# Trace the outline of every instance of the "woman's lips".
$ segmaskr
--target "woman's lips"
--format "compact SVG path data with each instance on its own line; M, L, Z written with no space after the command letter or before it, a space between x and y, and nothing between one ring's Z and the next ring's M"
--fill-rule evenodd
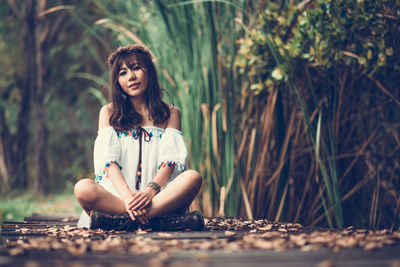
M127 87L133 89L139 87L140 83L134 83L132 84Z

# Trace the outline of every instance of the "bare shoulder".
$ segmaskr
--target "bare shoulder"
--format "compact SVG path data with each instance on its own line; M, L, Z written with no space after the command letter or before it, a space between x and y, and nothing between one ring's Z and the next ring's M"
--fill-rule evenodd
M99 129L110 126L110 118L113 110L113 106L112 103L109 103L101 108L99 114L99 126L98 124Z
M174 128L180 130L181 130L181 119L180 110L176 107L172 105L168 104L168 105L170 109L170 117L168 121L167 128Z

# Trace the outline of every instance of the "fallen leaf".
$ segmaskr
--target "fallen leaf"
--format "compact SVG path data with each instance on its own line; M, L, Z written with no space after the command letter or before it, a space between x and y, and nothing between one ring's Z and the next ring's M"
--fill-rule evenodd
M232 236L236 234L236 232L232 231L228 231L228 230L223 233L227 236Z
M160 236L163 237L171 237L172 235L172 234L161 232L157 234Z

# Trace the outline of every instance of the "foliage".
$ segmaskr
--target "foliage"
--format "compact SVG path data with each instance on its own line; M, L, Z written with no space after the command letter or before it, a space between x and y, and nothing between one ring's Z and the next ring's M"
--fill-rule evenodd
M265 90L272 84L276 85L277 81L288 79L287 75L292 73L304 63L314 67L321 67L330 68L340 63L352 69L353 73L362 73L370 77L382 75L388 75L393 78L393 74L400 69L398 51L399 33L400 29L398 27L399 3L395 1L316 1L315 6L305 9L301 7L291 6L282 11L279 6L272 3L258 18L257 24L249 33L249 37L240 41L242 43L236 65L241 67L241 72L248 70L248 75L254 79L261 78L266 84L253 83L252 90ZM268 45L268 41L275 45L279 56L274 54ZM277 56L291 65L280 65L276 60Z
M39 197L31 193L27 193L20 196L5 196L0 199L0 223L3 221L23 221L25 217L29 216L34 213L75 213L81 210L79 205L72 193L72 184L68 183L64 191L52 194L45 197Z
M85 28L74 20L74 16L67 11L72 8L53 8L57 2L47 3L49 8L43 18L50 24L58 17L62 15L66 18L63 22L63 26L58 35L58 40L49 47L46 54L50 67L45 77L47 86L43 89L44 93L44 106L46 106L46 126L48 130L48 155L49 175L43 178L49 189L56 190L63 188L66 182L91 176L92 161L87 159L92 157L92 136L96 134L97 116L97 109L92 108L101 106L96 93L100 89L92 90L94 82L81 78L80 73L100 73L99 66L106 70L105 66L92 64L93 58L91 54L98 47L95 41L84 38ZM25 77L37 74L27 72L27 61L24 49L24 35L34 35L27 27L24 17L25 11L33 1L10 1L6 4L1 6L0 11L4 18L0 22L0 30L2 38L0 43L2 68L3 74L0 79L1 87L0 92L1 96L0 111L4 116L0 129L2 139L0 143L0 175L2 179L1 194L11 191L25 190L33 187L37 178L37 164L35 164L35 146L37 139L34 133L36 116L32 115L37 108L32 89L26 89ZM80 6L72 10L74 15L79 15L91 3L79 1ZM26 182L24 186L18 179L16 169L28 169L23 177ZM20 140L25 140L28 144L26 153L19 157L21 153L19 144ZM23 124L20 115L23 110L28 110ZM23 105L25 96L32 105ZM98 89L105 85L105 80L102 85L95 84ZM95 14L89 18L95 20ZM25 130L21 136L20 130ZM32 43L29 47L35 47ZM78 39L70 36L80 37ZM36 84L33 89L37 89Z
M300 167L290 159L290 164L292 169L289 173L304 183L304 175L308 173L305 185L295 184L293 190L300 192L305 190L302 197L291 199L293 204L300 200L301 205L311 207L312 214L301 217L310 219L316 215L316 210L323 206L328 225L333 225L332 217L339 228L349 221L361 225L367 223L355 217L365 217L370 212L369 226L376 227L380 222L386 225L393 224L396 219L398 206L392 205L389 218L384 214L388 211L382 205L377 215L376 210L378 197L371 201L366 195L371 194L377 195L381 187L389 188L384 198L399 199L399 191L394 189L398 181L399 169L394 170L391 165L398 165L395 155L398 151L398 127L395 122L399 120L399 93L398 88L400 67L398 61L400 56L399 43L400 33L398 16L399 4L394 1L315 1L307 7L293 6L283 9L271 3L258 19L255 27L248 32L248 37L240 40L241 47L236 61L241 73L248 73L252 84L246 95L256 97L263 94L270 96L276 87L284 96L284 110L275 110L284 113L277 118L283 118L292 111L300 110L307 134L306 138L313 147L314 155L310 154L309 162L299 175L292 172ZM384 155L375 150L375 142L381 143L383 137L388 143L381 148L392 153ZM370 204L357 209L356 216L353 210L357 201ZM320 195L321 203L315 207L315 194ZM299 218L302 207L299 207L294 218ZM377 184L376 188L367 185L371 180ZM353 199L353 203L341 202L349 197ZM290 124L283 119L281 123L290 129ZM309 189L315 177L315 190ZM384 170L383 165L391 169L390 173ZM364 192L355 193L362 188ZM308 204L303 203L311 197ZM295 150L299 149L292 143ZM383 110L383 105L389 108ZM323 218L319 217L314 223ZM345 210L343 215L342 204ZM297 107L293 110L295 102ZM387 182L390 186L384 186Z

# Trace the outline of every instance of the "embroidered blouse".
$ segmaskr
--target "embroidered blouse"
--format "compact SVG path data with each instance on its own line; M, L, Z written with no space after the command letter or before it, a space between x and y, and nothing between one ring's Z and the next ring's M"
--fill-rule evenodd
M181 131L173 128L167 128L165 129L153 126L143 126L144 131L142 135L137 134L138 128L123 132L118 132L111 126L99 129L94 148L94 160L95 180L107 190L121 198L118 192L108 177L107 170L110 163L114 162L118 164L125 179L132 192L143 191L147 186L150 181L152 181L161 165L171 163L175 164L174 170L171 175L169 182L186 169L185 168L188 154ZM141 156L141 181L136 189L138 165L139 161L139 151L140 141L140 137L142 149Z

